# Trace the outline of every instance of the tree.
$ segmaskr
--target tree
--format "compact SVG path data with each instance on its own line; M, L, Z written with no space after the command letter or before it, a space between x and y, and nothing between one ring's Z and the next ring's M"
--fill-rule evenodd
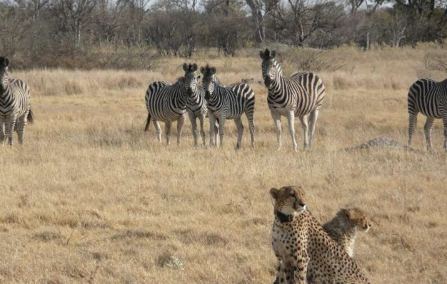
M60 20L60 31L64 32L68 31L73 34L73 40L75 47L80 47L81 41L81 36L84 25L91 15L98 1L99 0L51 0L50 5L50 9L54 16Z

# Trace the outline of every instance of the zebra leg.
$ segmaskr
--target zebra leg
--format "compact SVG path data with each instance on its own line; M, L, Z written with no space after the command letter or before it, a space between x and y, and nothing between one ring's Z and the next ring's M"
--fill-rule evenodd
M167 145L170 145L170 141L171 127L171 122L166 122L165 125L166 142Z
M23 141L25 129L25 125L26 127L28 113L25 113L23 116L18 119L17 127L18 139L20 145L23 145Z
M202 113L199 117L200 125L200 131L202 138L204 148L206 145L206 137L204 129L204 121L205 117Z
M157 139L160 144L161 142L161 132L162 134L160 124L157 120L154 119L153 122L154 125L156 130Z
M254 143L254 130L255 132L254 126L253 113L249 114L251 115L247 115L248 122L249 124L249 128L251 139L251 147L254 148L255 148Z
M273 120L276 127L277 138L278 150L280 149L282 145L281 140L282 129L281 124L281 115L275 112L271 111L271 115Z
M302 125L304 136L304 150L307 150L309 147L309 115L304 115L306 116L301 116L300 119Z
M5 124L1 119L0 122L0 143L3 144L4 144L5 136Z
M309 148L313 147L312 146L313 138L315 129L315 125L318 117L319 111L320 110L316 109L315 110L311 112L309 120Z
M411 146L412 141L412 137L414 133L416 125L417 125L417 117L418 113L417 112L415 113L409 113L409 127L408 136L409 134L408 141L408 146Z
M225 123L226 122L226 118L223 114L219 120L219 129L220 143L220 147L223 147L224 129Z
M297 144L295 134L295 118L294 113L293 111L289 111L287 115L289 131L292 140L294 151L297 151Z
M216 137L217 133L215 126L216 121L216 117L211 113L209 113L210 131L210 146L216 146Z
M196 117L193 112L188 112L189 119L191 123L192 128L192 132L194 139L194 147L197 147L197 139L198 141L197 128Z
M12 117L6 124L5 128L5 135L8 136L8 141L10 146L14 145L13 144L13 137L15 129L16 117Z
M444 150L447 151L447 115L444 115L443 119L444 131L444 138L445 136L444 145Z
M238 135L236 149L240 149L241 145L241 141L243 133L243 125L241 117L237 117L239 118L235 118L234 121L236 125L238 131Z
M427 150L431 150L432 147L431 142L431 133L432 127L434 123L435 119L430 117L427 117L426 122L424 126L424 131L426 142Z
M182 129L183 126L186 119L186 115L183 115L178 119L177 124L177 145L179 146L181 141ZM194 119L194 124L195 122L195 117Z

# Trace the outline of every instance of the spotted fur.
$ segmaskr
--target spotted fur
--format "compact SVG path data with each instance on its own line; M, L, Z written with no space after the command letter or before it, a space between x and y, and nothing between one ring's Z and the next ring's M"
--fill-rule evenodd
M270 192L273 201L275 217L272 230L272 246L279 263L278 276L275 283L295 284L314 283L337 284L364 284L369 283L365 276L361 273L357 265L341 247L329 237L317 220L306 210L306 204L304 200L304 193L301 187L293 186L287 186L280 189L272 188Z
M340 210L339 210L335 217L331 220L323 225L323 228L329 236L343 248L352 259L354 253L354 249L358 231L368 232L371 226L365 212L358 208L345 208Z

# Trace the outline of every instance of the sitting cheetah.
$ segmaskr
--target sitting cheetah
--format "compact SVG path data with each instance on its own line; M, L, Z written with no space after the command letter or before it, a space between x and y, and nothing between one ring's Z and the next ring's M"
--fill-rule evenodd
M354 248L358 229L359 230L364 232L368 232L371 226L369 221L364 212L358 208L348 208L339 210L336 216L331 220L323 225L323 228L330 237L335 241L346 251L348 255L352 258L354 254Z
M331 284L363 284L370 283L360 271L356 264L339 245L328 236L319 223L306 209L306 205L304 202L304 193L301 187L291 186L287 186L280 189L272 188L270 191L274 207L275 218L272 230L272 246L279 263L278 277L274 283L296 284L303 284L307 282L316 284L320 283Z

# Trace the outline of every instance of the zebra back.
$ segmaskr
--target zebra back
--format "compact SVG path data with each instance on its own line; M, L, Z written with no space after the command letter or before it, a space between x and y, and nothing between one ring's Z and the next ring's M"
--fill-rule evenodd
M182 77L174 84L170 84L164 81L160 81L150 84L146 92L145 98L147 110L152 118L165 122L170 122L178 119L179 117L184 115L186 111L186 93L182 90L183 84Z
M26 114L29 116L30 108L31 110L30 99L30 90L27 84L22 80L9 78L6 88L3 90L3 94L0 95L0 115L5 116L13 116L20 117ZM32 123L32 117L30 121ZM7 74L4 75L7 76Z
M435 117L434 110L430 107L429 100L429 95L428 97L429 92L437 83L436 81L429 79L419 79L410 86L408 93L408 112L411 114L416 114L421 111L423 114L428 116Z

